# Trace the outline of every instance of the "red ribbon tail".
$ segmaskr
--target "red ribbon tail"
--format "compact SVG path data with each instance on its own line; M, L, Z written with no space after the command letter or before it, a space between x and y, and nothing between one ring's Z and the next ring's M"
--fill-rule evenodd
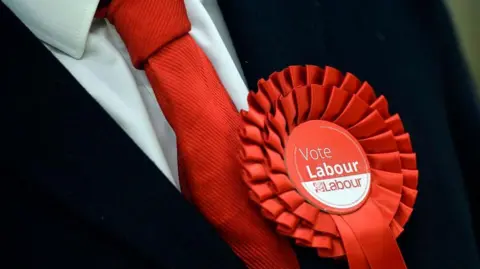
M405 269L407 268L400 250L389 226L385 221L380 210L370 198L362 208L352 214L336 216L332 216L338 228L341 235L349 264L350 269L382 269L386 268L393 269Z

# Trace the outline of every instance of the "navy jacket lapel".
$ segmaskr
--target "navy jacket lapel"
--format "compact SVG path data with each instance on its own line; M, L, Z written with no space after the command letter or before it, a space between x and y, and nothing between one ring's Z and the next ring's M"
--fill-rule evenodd
M37 228L34 223L46 223L44 232L53 240L50 245L46 242L43 249L30 249L27 253L41 252L61 260L55 252L57 237L70 236L61 234L64 228L53 230L48 226L57 225L64 220L59 213L50 219L44 214L36 216L31 208L48 204L41 199L50 199L56 206L61 205L66 218L78 225L89 226L86 238L96 233L95 240L81 242L63 241L64 248L81 248L79 244L91 244L92 249L102 241L109 241L109 245L123 249L155 267L168 268L243 268L239 260L198 212L186 201L157 168L49 52L4 5L0 3L0 14L1 36L10 38L2 41L2 65L7 68L1 74L0 107L0 117L2 124L1 155L4 165L8 164L9 180L6 186L15 196L24 198L20 203L9 205L17 218L22 210L22 218L14 219L22 224L32 222L31 232ZM89 266L88 259L96 259L84 255L82 263ZM41 260L47 263L52 262L45 255ZM35 197L41 201L24 201ZM140 268L134 261L131 268ZM32 238L44 236L35 233ZM92 269L100 265L90 264ZM74 260L70 267L76 268ZM23 230L28 234L31 230Z
M345 0L338 1L318 0L291 1L287 0L247 0L241 1L223 0L219 3L250 89L255 89L258 80L291 65L329 65L345 72L350 72L362 80L368 81L379 95L383 94L388 100L391 113L399 113L407 130L410 134L417 158L420 177L417 198L412 216L398 240L408 268L480 268L479 254L480 238L480 200L475 185L478 180L478 164L480 160L480 113L478 100L457 44L450 18L442 1L391 1L377 0L367 1ZM325 259L318 259L313 251L298 247L297 252L302 268L326 268Z

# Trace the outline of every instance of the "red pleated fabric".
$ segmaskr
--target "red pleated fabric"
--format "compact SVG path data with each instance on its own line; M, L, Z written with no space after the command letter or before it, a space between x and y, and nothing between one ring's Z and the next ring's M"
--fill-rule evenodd
M244 124L241 133L243 148L241 154L245 171L243 179L250 189L251 199L258 204L264 217L276 225L277 232L293 239L298 245L315 249L320 258L347 258L350 269L405 269L406 265L396 241L412 213L416 198L419 173L416 163L416 156L411 143L410 136L405 130L399 115L390 113L386 96L377 96L372 86L350 73L345 74L331 67L321 68L317 66L302 66L289 66L281 71L272 73L267 80L261 79L258 83L258 90L248 95L249 109L242 112ZM347 132L368 161L371 184L362 204L357 207L350 206L350 211L335 205L326 204L306 190L304 183L312 182L313 177L319 186L317 191L347 197L347 182L327 190L321 184L322 173L328 163L321 155L321 148L336 151L337 156L348 156L346 160L361 159L352 155L355 150L344 148L334 149L336 140L344 144L352 143L343 141L333 135L325 135L318 126ZM299 157L298 163L291 149L306 147L295 136L298 131L313 124L318 128L303 136L304 140L319 139L309 148L320 152L318 156L308 155L315 161L310 163L317 173L298 179L299 171L295 166L306 168L306 157ZM321 173L316 169L322 164ZM326 202L329 197L322 196Z
M287 268L299 268L295 255L288 242L275 233L264 220L253 203L249 202L247 188L241 179L242 168L237 156L240 149L238 134L240 123L239 115L218 78L210 62L188 33L191 27L182 0L113 0L108 9L107 17L115 26L126 45L136 68L144 69L153 88L159 104L168 121L176 133L178 152L179 174L182 191L214 226L239 257L243 259L249 268L276 269ZM175 216L165 216L165 218L175 218Z

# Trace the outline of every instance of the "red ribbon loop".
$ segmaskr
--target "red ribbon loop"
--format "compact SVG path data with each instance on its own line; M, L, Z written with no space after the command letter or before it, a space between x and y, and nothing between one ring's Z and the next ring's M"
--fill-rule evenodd
M339 230L343 240L347 258L351 269L385 268L394 269L405 269L406 266L398 246L389 228L384 222L380 210L372 200L368 201L354 214L339 216L333 216L335 222ZM368 220L363 216L369 216Z

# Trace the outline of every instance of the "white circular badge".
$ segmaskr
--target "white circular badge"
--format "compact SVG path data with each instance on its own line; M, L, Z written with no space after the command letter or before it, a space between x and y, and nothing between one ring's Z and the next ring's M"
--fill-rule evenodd
M285 160L289 176L297 189L311 204L324 211L332 213L343 214L352 212L359 208L368 197L371 183L370 167L366 155L358 141L345 129L333 123L320 120L313 120L301 124L295 128L289 137L286 148Z

